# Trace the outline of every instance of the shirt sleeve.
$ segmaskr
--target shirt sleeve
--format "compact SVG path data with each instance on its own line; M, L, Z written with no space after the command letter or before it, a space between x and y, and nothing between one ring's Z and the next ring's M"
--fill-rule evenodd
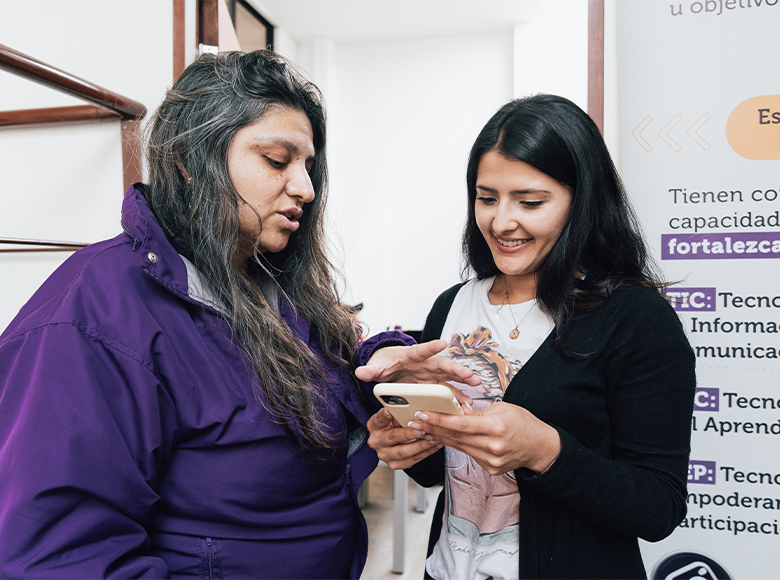
M554 425L561 436L562 448L560 456L548 471L539 477L525 469L518 470L518 475L539 491L556 498L588 519L608 529L652 541L663 539L675 529L686 513L686 487L695 382L695 357L676 314L661 297L654 293L651 300L634 301L621 307L616 315L615 329L605 349L594 364L600 365L607 388L606 412L612 436L610 449L591 449L582 444L567 426Z
M359 344L356 356L356 366L362 366L367 364L373 354L379 349L390 346L411 346L416 344L416 341L411 337L401 332L395 331L387 331L372 336ZM366 382L356 379L361 388L363 394L373 406L376 411L382 406L376 399L373 394L373 388L377 382Z
M142 357L102 337L90 335L70 324L51 324L5 340L0 347L0 477L0 577L35 578L166 578L170 574L163 560L147 554L150 544L148 532L153 521L158 484L176 438L173 402Z
M357 366L361 366L366 364L377 349L389 346L411 346L417 344L413 338L399 331L387 331L372 336L359 344L357 355Z

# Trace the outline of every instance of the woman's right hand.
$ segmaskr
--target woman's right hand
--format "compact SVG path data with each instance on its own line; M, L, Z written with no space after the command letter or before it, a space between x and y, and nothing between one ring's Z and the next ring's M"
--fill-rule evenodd
M523 407L503 402L497 402L489 407L476 411L466 408L463 416L443 414L425 411L416 413L417 419L410 424L413 431L427 437L433 436L433 440L454 448L471 457L491 475L495 476L524 467L539 474L545 473L561 453L561 441L559 433L555 428L539 419Z
M439 450L444 444L434 442L431 436L412 428L403 428L384 407L370 418L367 425L369 433L368 445L377 452L378 457L394 470L409 468Z

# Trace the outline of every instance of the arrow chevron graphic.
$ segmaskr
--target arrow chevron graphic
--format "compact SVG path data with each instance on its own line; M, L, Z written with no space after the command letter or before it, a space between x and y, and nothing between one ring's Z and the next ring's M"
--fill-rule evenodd
M658 133L660 138L671 148L676 152L681 151L681 147L668 133L678 124L681 119L681 115L675 115Z
M687 134L692 140L705 150L709 150L711 146L702 136L698 134L698 130L712 117L709 113L706 113L701 117L688 129Z
M641 134L644 129L652 122L652 117L646 116L640 123L632 132L632 135L642 148L648 153L652 151L652 146L643 138Z

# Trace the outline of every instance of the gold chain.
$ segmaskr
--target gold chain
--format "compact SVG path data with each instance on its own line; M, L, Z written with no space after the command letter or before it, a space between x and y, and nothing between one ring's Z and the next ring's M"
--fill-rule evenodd
M498 320L501 309L506 305L508 306L512 320L515 325L514 329L509 332L510 339L514 340L519 337L519 327L533 309L533 305L524 316L518 324L516 321L511 306L509 303L509 297L508 288L505 275L504 282L505 288L503 301L496 313L496 320Z

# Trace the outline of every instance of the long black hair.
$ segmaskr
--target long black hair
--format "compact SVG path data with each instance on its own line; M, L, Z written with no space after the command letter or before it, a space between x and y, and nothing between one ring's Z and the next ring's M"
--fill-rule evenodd
M323 371L314 353L291 331L259 288L272 284L288 298L298 313L309 319L318 332L319 343L326 356L345 366L353 358L357 337L349 312L339 300L334 270L326 255L323 221L327 194L326 119L319 90L295 71L290 62L270 51L262 50L248 53L238 52L202 55L181 74L152 118L147 139L149 178L146 197L164 232L177 251L196 266L223 307L237 343L241 345L256 379L255 392L274 420L285 426L295 446L308 456L326 458L339 445L338 434L321 420L322 399L326 396ZM247 267L248 279L233 264L242 239L239 205L240 199L228 171L229 148L237 131L262 117L272 107L284 107L305 113L312 127L315 156L310 176L316 198L306 205L299 229L291 235L285 250L274 254L256 254ZM259 237L253 242L258 250Z
M632 280L657 289L664 285L648 253L639 225L602 136L592 119L574 103L560 96L540 94L511 101L499 109L483 128L471 149L467 169L468 215L463 237L464 277L473 272L479 280L499 274L490 249L477 225L475 211L477 171L480 161L486 152L495 151L507 158L525 162L567 187L573 196L566 223L559 238L541 266L537 276L536 297L541 308L551 316L561 337L568 321L598 305L621 283Z

